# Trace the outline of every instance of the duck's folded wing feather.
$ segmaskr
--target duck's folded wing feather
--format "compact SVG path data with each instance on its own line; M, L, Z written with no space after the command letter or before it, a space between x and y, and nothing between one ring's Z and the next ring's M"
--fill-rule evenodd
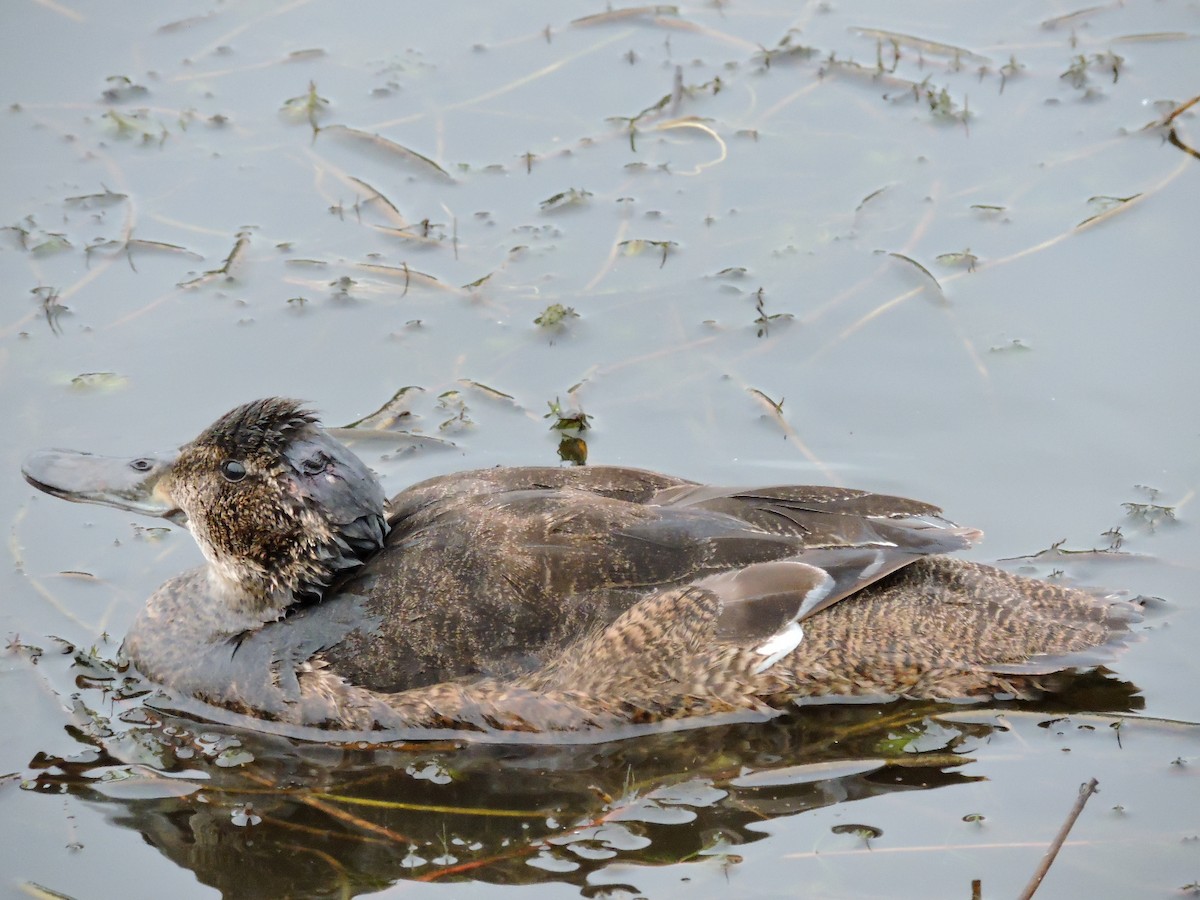
M693 509L731 516L763 532L802 536L806 546L834 545L887 544L919 553L940 553L961 549L980 537L981 533L972 529L963 529L941 516L941 509L930 504L899 497L849 489L818 486L783 486L747 489L722 488L700 485L682 485L659 490L649 502L665 508Z
M801 638L801 621L919 557L965 547L978 533L951 525L930 505L836 488L785 487L750 490L712 488L642 479L631 500L618 495L616 470L586 478L565 477L560 470L508 473L503 487L488 473L473 475L439 500L412 502L392 523L389 547L341 587L368 595L380 638L350 639L329 652L330 661L360 681L391 689L460 675L524 670L616 617L655 591L699 584L721 595L721 639L758 649L766 662L782 657ZM374 646L405 647L383 659ZM439 493L437 481L412 493Z

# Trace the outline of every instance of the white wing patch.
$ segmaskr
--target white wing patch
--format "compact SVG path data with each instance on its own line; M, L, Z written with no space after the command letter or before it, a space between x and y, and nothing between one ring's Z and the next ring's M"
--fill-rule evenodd
M765 657L753 670L753 674L761 674L798 647L804 636L804 632L798 620L828 596L835 585L834 579L826 573L822 581L806 593L796 612L781 629L755 648L755 652Z
M753 670L753 675L761 674L799 646L803 639L804 634L802 626L797 621L792 621L761 644L755 648L755 652L765 657Z

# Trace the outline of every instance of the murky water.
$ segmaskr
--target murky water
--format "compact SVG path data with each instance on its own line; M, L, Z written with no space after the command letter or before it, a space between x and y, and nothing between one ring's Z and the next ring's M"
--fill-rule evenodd
M1090 777L1100 782L1037 896L1171 896L1200 879L1195 773L1200 762L1195 492L1200 479L1195 238L1200 104L1176 113L1200 88L1200 27L1193 4L1144 0L1084 9L1060 4L715 3L605 15L603 4L472 4L471 9L313 2L88 4L62 0L4 11L0 266L8 289L0 331L6 426L0 434L0 496L13 562L1 581L0 838L6 891L38 885L73 896L333 896L372 891L490 897L516 883L524 896L711 896L926 897L1015 896ZM733 725L583 747L415 746L389 750L321 748L163 717L121 688L107 663L145 595L200 557L185 532L37 495L18 475L24 453L53 444L126 454L173 446L238 402L275 393L310 399L333 425L359 420L408 385L401 427L449 443L416 445L384 433L355 445L391 489L461 467L556 462L559 438L544 417L552 401L592 417L587 459L659 469L714 483L833 482L923 498L989 535L972 556L989 561L1055 550L1011 566L1152 597L1143 634L1110 676L1083 676L1064 695L1038 704L814 706L771 724ZM534 322L556 304L571 309L555 327Z

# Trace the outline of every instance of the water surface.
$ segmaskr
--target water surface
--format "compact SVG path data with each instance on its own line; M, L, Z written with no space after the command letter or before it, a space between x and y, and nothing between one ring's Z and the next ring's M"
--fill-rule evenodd
M1200 142L1198 25L1192 4L1146 0L1085 8L1053 3L710 3L606 13L603 4L479 4L457 7L312 2L103 4L55 0L4 12L0 267L8 288L0 329L5 427L0 436L0 505L10 530L0 623L9 650L0 659L0 836L5 891L37 885L72 896L333 896L371 892L493 897L520 883L521 896L707 896L926 897L1013 896L1021 889L1088 778L1100 782L1038 896L1174 896L1200 878L1194 774L1200 756L1195 491L1200 480L1194 240ZM185 532L39 495L19 479L20 458L39 445L133 454L176 445L238 402L274 393L310 399L334 426L360 420L405 387L399 429L441 440L416 445L392 432L355 443L391 490L456 468L558 461L549 403L588 415L587 460L656 468L715 483L833 482L927 499L989 534L973 558L1106 587L1151 598L1143 636L1110 676L1084 676L1064 695L1039 704L820 706L769 724L728 726L582 747L504 748L439 744L384 750L325 749L169 718L122 694L108 664L144 596L200 556Z

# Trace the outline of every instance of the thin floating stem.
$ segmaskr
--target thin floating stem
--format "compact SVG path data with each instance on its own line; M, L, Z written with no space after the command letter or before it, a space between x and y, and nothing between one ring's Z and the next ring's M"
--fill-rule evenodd
M348 126L339 124L326 126L320 130L325 134L341 134L365 142L408 160L416 162L435 171L438 175L450 182L454 182L453 177L438 163L426 156L385 137Z
M1088 782L1080 786L1079 795L1062 826L1044 855L1042 860L1030 881L1018 897L1018 900L1029 900L1039 887L1090 796L1097 791L1098 780L1092 777Z

